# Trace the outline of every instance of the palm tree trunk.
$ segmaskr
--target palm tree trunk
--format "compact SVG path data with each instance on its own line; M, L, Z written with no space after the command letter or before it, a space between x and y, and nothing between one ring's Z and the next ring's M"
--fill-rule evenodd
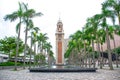
M76 66L77 64L78 60L77 62L78 58L78 51L76 47L74 53L75 53L74 56L74 62Z
M34 43L34 65L35 67L35 62L36 50L36 43Z
M101 58L100 50L100 46L98 36L97 37L97 45L98 49L99 57L100 69L102 69L102 65Z
M101 50L102 54L101 52L102 60L102 64L104 67L104 61L103 52L103 48L101 43Z
M48 64L50 67L50 56L48 54Z
M117 53L115 49L116 62L116 66L118 69L118 62ZM114 50L116 47L115 40L115 36L113 39L114 46Z
M79 61L80 63L79 64L81 68L82 62L82 58L80 54L82 53L80 53L78 57L79 57Z
M39 46L39 42L38 41L37 48L37 53L39 53L39 48L40 50Z
M44 54L43 51L43 43L42 41L41 52L43 54Z
M20 24L18 32L17 45L16 49L15 62L15 70L17 70L17 59L19 52L19 43L20 37L21 25L21 17L20 19Z
M29 70L31 67L31 61L32 49L32 32L31 34L31 40L30 51L30 57L29 66Z
M113 38L114 50L116 47L115 38L115 34L113 32ZM118 57L116 50L115 50L116 62L116 66L118 69L118 60L117 55ZM113 21L113 26L115 26L115 21ZM120 15L119 17L119 26L120 24ZM119 14L119 13L118 12L118 14Z
M91 65L90 53L88 53L88 58L89 62L88 60L89 64L89 67L90 69Z
M72 49L71 60L72 61L71 64L74 65L74 52L73 54L74 51Z
M25 42L24 55L24 62L23 69L25 69L25 65L26 57L27 45L27 37L28 31L28 27L26 27L25 34Z
M92 64L91 63L90 56L90 52L88 51L85 53L87 53L87 57L86 61L87 59L87 64L89 68L90 68ZM90 46L87 47L89 51L90 48Z
M40 42L40 53L42 53L42 42Z
M106 35L107 43L108 55L109 64L110 70L113 70L112 59L111 50L109 37L108 31L108 27L106 27Z
M85 60L85 67L87 67L87 59L86 48L86 44L84 40L84 48Z
M92 46L93 58L93 68L95 68L95 59L94 48L94 41L92 39Z
M47 51L48 55L47 53L48 57L48 64L50 67L50 60L51 62L50 57L50 50Z

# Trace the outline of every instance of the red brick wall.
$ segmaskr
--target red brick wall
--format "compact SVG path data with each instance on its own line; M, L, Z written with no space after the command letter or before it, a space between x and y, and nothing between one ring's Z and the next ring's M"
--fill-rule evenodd
M62 63L62 42L58 42L58 63Z

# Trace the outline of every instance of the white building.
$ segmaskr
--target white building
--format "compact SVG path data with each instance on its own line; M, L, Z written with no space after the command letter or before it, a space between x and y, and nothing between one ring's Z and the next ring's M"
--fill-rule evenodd
M3 62L7 62L8 60L8 55L0 53L0 63Z
M68 38L69 39L64 39L64 53L65 53L68 47L68 46L70 39Z

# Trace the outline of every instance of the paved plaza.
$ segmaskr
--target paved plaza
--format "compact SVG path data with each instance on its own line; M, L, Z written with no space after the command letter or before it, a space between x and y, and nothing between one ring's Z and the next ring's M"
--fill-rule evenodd
M100 70L102 69L98 69L97 72L79 72L75 73L77 72L73 73L75 72L69 73L71 72L67 73L57 73L59 72L55 73L56 72L52 73L52 72L49 73L45 72L47 73L37 72L38 73L33 72L29 72L29 70L25 69L27 70L24 70L14 71L10 69L6 70L0 70L0 80L120 80L120 68L118 69L112 70L104 69Z

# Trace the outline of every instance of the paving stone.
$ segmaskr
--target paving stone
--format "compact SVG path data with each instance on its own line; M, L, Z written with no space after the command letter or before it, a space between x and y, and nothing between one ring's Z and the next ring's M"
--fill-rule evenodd
M67 73L57 73L59 72L55 73L56 72L52 73L45 73L39 72L37 73L33 72L29 72L29 70L25 69L27 70L12 71L14 70L0 70L0 80L120 80L120 68L118 69L112 70L102 69L98 69L97 72L87 72L89 73L85 72L81 73L83 72L78 72L72 73L74 72L70 73L71 72Z

